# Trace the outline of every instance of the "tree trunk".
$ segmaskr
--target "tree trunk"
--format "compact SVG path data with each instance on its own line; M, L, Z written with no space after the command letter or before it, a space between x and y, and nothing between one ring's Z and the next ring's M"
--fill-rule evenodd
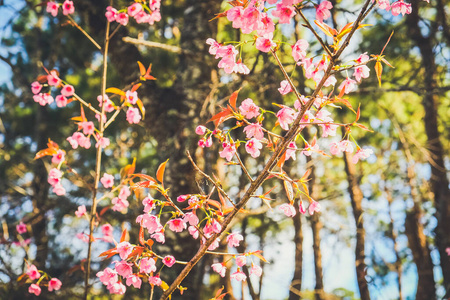
M294 232L295 255L294 270L294 274L291 282L289 296L289 300L296 300L301 299L301 295L302 275L302 266L303 244L302 221L302 214L298 214L293 217ZM295 206L298 207L300 201L296 200L295 202Z
M422 35L419 25L419 0L412 0L412 13L408 15L406 21L409 35L419 48L421 55L424 74L423 81L426 91L422 101L425 113L424 120L430 158L431 175L430 182L434 197L436 212L437 225L435 229L436 236L435 241L440 254L440 260L444 281L444 286L446 291L450 291L450 260L445 250L450 246L450 200L449 181L446 174L446 169L444 163L444 151L440 139L440 134L438 128L438 113L437 108L439 100L439 96L437 92L438 85L437 80L437 70L433 50L435 37L436 33L432 30L430 36L426 37Z
M355 264L359 291L361 299L365 300L370 299L370 295L367 282L365 278L367 266L365 262L365 233L362 215L362 205L363 195L358 183L355 166L351 161L350 157L345 151L344 154L345 168L348 181L348 193L349 191L356 227L356 236L355 259Z

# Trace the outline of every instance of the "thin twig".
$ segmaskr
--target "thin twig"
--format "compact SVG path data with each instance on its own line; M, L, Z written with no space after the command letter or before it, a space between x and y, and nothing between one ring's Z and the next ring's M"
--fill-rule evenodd
M122 39L125 43L129 43L137 45L140 45L152 48L157 48L165 50L171 52L176 53L180 53L185 52L183 49L177 46L169 45L156 42L141 40L143 39L137 39L129 37L123 37Z
M101 47L87 32L76 23L70 15L67 15L70 21L69 23L75 27L83 33L94 45L98 50L102 51Z
M328 47L318 34L314 29L308 20L304 15L301 9L297 8L296 9L297 11L304 21L305 21L306 25L314 35L319 42L330 58L333 56Z
M89 103L88 103L85 101L80 97L76 94L74 92L73 96L75 99L92 111L97 114L101 114L101 112L96 109Z
M237 152L235 154L237 158L242 169L250 181L251 182L253 182L253 179L246 168L239 156Z

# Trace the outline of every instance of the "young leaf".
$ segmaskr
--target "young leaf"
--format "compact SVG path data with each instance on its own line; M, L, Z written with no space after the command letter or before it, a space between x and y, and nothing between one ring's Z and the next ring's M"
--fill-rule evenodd
M222 108L222 111L212 117L208 122L212 122L211 121L215 124L216 128L218 126L225 121L229 119L234 117L233 113L230 108Z
M121 236L120 241L120 242L124 242L126 238L127 234L127 229L124 229Z
M139 241L141 245L144 245L145 244L144 233L144 229L141 225L140 227L139 234Z
M375 69L376 75L378 79L379 85L381 88L381 77L383 68L381 62L379 61L378 60L375 64Z
M267 263L269 262L259 253L263 252L260 250L250 253L251 254L257 257L261 260Z
M142 100L138 98L136 103L138 107L141 112L142 116L142 120L146 119L145 118L145 111L146 111L142 101L140 101Z
M242 88L240 88L236 91L234 91L230 97L229 102L232 108L233 107L236 111L236 104L237 98L239 93Z
M143 64L139 61L137 61L139 68L141 77L142 75L143 77L146 73L146 70Z
M126 96L126 93L119 89L114 87L111 87L107 89L106 88L105 92L108 93L116 94L121 96L124 97Z
M294 194L293 189L291 183L285 180L283 181L287 196L290 202L291 200L291 203L294 199Z
M166 165L169 159L168 159L160 165L157 170L156 174L157 180L163 184L163 179L165 168Z

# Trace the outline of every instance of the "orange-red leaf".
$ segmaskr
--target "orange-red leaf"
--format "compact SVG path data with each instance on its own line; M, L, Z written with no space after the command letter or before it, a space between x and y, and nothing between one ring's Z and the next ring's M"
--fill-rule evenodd
M157 186L158 185L154 181L148 180L150 181L145 181L139 182L131 186L131 187L133 190L143 188L156 188Z
M114 249L110 249L101 253L99 256L99 257L106 256L104 257L108 258L118 253L116 248L112 248Z
M277 161L277 166L281 168L282 168L286 159L286 153L287 152L283 153L282 157Z
M334 37L338 32L334 29L322 22L317 21L319 20L314 20L315 24L327 35L331 37Z
M141 225L140 227L139 234L139 241L141 245L144 245L145 244L144 233L144 229Z
M157 170L156 175L157 180L163 184L163 180L165 168L167 163L169 159L168 158L165 162L161 163Z
M355 122L357 122L359 120L360 116L360 106L359 104L358 109L356 114L356 118Z
M229 102L232 108L236 109L236 103L238 95L241 89L240 87L237 91L234 91L230 97Z
M146 73L146 70L143 64L139 61L137 61L139 68L141 77L142 75L143 77Z
M208 199L206 202L210 205L215 207L220 210L222 209L220 208L222 208L220 203L218 201L214 200Z
M208 122L212 122L211 121L215 124L216 128L218 126L225 121L229 119L234 117L233 112L228 107L226 108L222 108L222 111L212 117Z
M107 206L105 207L100 211L99 215L102 216L108 209L109 211L109 208L111 207Z
M127 229L124 229L121 236L120 241L120 242L124 242L126 238L127 234Z
M146 111L144 106L142 100L138 98L136 103L138 107L141 112L142 116L142 120L146 119L145 118L145 113Z
M131 88L131 92L134 92L139 89L139 88L142 84L143 83L139 83L132 86L134 87Z
M259 250L257 251L251 253L251 254L257 257L261 260L267 263L268 262L260 253L263 251Z
M134 173L136 164L136 158L133 158L133 160L132 164L129 164L124 167L121 171L121 178L124 178L129 177Z
M378 60L375 64L375 70L377 78L378 78L379 86L381 86L381 77L383 68L381 62L379 61Z
M139 257L142 253L144 248L139 246L135 246L133 251L132 251L128 257L130 258L133 257Z
M55 149L47 148L42 150L41 150L37 152L34 159L39 159L45 156L48 156L53 155L57 153L57 150Z
M126 96L126 93L119 89L114 87L111 87L107 89L106 88L105 92L108 93L116 94L121 96L124 97Z

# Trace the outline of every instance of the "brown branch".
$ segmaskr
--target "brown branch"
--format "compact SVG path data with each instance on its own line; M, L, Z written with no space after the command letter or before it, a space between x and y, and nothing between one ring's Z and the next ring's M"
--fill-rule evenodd
M186 51L177 46L169 45L161 43L149 41L146 41L141 39L137 39L129 37L123 37L122 40L126 43L127 43L144 46L152 48L156 48L165 50L170 52L177 53L181 53Z

